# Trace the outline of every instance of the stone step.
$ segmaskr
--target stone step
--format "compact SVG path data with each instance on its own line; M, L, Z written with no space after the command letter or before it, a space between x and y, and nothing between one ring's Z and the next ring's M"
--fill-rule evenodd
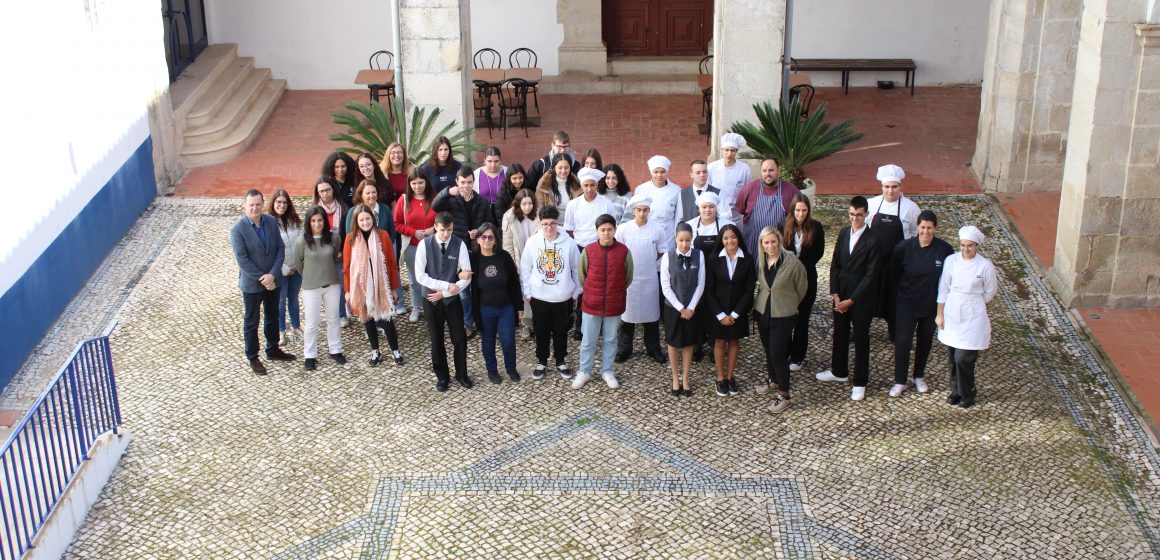
M696 56L691 57L687 56L643 57L634 56L610 58L608 64L610 74L619 76L646 75L699 74L699 62L702 57Z
M199 97L201 97L188 113L186 121L188 130L206 125L214 116L220 113L234 92L245 84L246 80L250 77L254 62L253 57L240 57L234 59L225 71L212 80L210 84Z
M212 115L206 123L200 126L187 128L184 134L185 145L187 148L211 144L231 134L257 99L257 95L270 79L271 70L265 69L252 69L238 87L229 93L229 97L217 112Z
M599 77L587 74L570 73L557 76L545 76L540 85L540 91L546 94L604 94L608 95L629 94L695 94L700 93L697 83L697 74L643 75L611 76Z
M186 145L182 152L182 163L188 167L198 167L222 162L241 154L254 142L265 122L272 113L286 88L286 81L282 79L266 80L264 86L236 126L224 137L214 142L195 146Z
M172 106L178 119L183 119L220 74L226 72L237 57L237 45L229 43L209 45L182 73L170 86L170 98Z

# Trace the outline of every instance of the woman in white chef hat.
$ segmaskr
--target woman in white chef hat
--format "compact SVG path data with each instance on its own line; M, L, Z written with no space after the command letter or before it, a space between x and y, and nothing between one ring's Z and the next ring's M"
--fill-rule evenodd
M938 289L936 322L939 341L948 347L950 374L948 404L968 408L976 402L975 367L980 351L989 348L991 328L986 306L997 292L997 276L993 263L978 252L986 237L976 226L968 225L959 230L960 252L948 257L944 263Z

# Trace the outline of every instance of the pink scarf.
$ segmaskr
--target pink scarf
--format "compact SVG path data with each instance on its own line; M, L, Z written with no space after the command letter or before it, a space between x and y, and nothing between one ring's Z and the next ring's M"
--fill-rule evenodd
M377 230L372 230L372 233L364 238L361 231L357 232L351 250L351 307L364 323L370 320L391 320L394 315L394 304L392 299L388 273L384 255Z

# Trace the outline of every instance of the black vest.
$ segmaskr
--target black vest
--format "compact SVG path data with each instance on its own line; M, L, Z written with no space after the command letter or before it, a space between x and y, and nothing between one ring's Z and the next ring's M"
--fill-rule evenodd
M678 300L684 304L688 304L696 291L701 260L701 252L693 247L690 252L688 269L680 266L681 257L675 248L668 253L668 266L671 288ZM672 307L671 303L665 298L665 304Z
M426 238L422 242L426 244L426 260L425 273L433 279L454 283L458 282L458 274L460 267L459 259L460 249L464 242L453 234L447 242L446 254L443 254L437 234ZM459 294L442 300L444 304L459 303ZM424 287L424 295L429 294L434 291Z

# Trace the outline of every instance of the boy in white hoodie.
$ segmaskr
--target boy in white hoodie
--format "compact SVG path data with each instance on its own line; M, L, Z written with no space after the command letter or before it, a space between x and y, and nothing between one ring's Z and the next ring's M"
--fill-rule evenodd
M520 278L523 294L530 304L533 314L533 331L535 336L537 364L532 375L534 379L542 379L547 369L547 362L550 349L554 353L557 370L564 379L571 379L572 372L565 362L568 344L567 335L571 324L574 302L583 291L578 278L580 255L575 241L559 229L560 214L558 208L549 205L540 208L538 212L540 231L528 238L520 263Z

